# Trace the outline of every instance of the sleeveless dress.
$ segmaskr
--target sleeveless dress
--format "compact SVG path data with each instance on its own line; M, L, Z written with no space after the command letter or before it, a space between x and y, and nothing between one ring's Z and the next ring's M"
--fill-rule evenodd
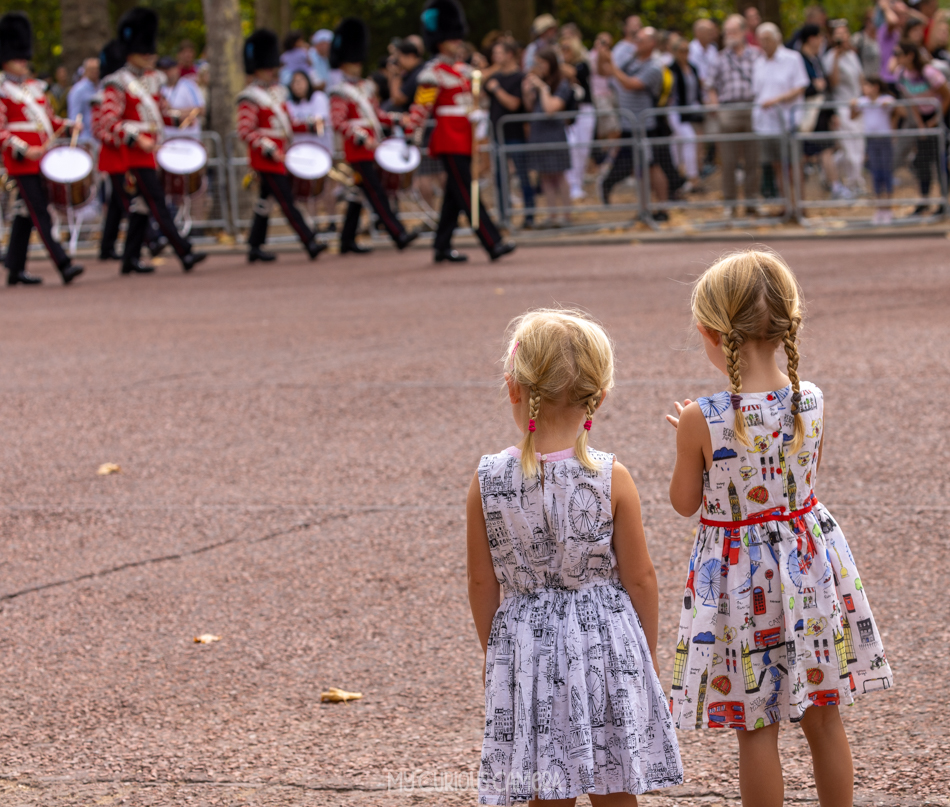
M676 728L756 729L782 720L800 721L809 705L851 704L856 695L891 688L893 678L860 575L842 530L813 493L822 428L823 394L816 385L802 382L800 409L807 430L804 445L794 454L790 449L794 421L790 411L792 386L766 393L742 393L740 411L732 409L729 391L697 400L710 430L713 452L711 469L705 473L701 519L690 561L675 657L671 704ZM742 414L753 446L744 447L734 436L735 417Z
M535 799L569 798L585 793L642 792L683 782L677 741L663 689L653 669L649 648L636 612L620 580L612 543L613 527L610 492L613 455L590 451L599 471L585 470L571 449L541 456L543 480L523 478L519 449L482 457L477 473L495 574L505 594L493 620L486 655L485 728L479 778L479 804L508 804Z

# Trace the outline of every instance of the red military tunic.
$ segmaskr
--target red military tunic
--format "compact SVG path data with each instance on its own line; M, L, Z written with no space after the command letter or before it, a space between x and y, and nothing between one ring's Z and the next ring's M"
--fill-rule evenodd
M110 174L118 174L125 173L128 169L128 154L126 145L114 146L107 137L102 126L102 109L104 102L104 94L101 90L91 98L90 106L92 119L90 123L93 136L100 141L100 147L97 167L100 172ZM115 105L112 110L112 114L121 114ZM114 96L110 103L115 104L116 100Z
M285 174L287 170L283 162L273 158L279 154L285 155L292 142L293 132L315 132L315 124L313 120L294 122L286 105L287 91L281 84L266 84L254 81L238 94L237 133L248 146L251 169L259 172Z
M136 142L136 134L149 134L158 144L162 142L165 124L176 125L178 116L170 109L160 91L165 79L164 74L158 71L150 71L140 74L132 66L128 65L104 79L103 101L100 112L100 130L103 143L115 148L126 147L127 168L156 168L155 152L145 152Z
M46 84L40 80L28 79L18 83L6 76L0 85L0 148L7 173L11 176L36 174L40 172L39 160L27 160L23 156L30 146L42 146L54 138L59 129L64 126L65 121L52 113L45 94Z
M344 81L330 90L330 109L332 126L343 138L345 157L348 163L374 160L375 147L384 138L383 127L402 123L406 134L411 133L413 126L410 116L383 110L379 104L375 83L370 80L344 77Z
M470 78L471 70L468 65L456 62L448 57L440 55L428 63L419 74L417 88L411 113L415 127L420 126L427 117L434 116L435 126L429 144L429 151L432 156L443 154L472 154L472 128L469 116L473 107Z

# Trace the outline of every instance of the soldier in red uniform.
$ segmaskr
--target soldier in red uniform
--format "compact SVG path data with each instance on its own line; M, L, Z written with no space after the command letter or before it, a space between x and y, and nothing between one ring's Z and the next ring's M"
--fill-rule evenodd
M113 146L104 135L101 123L101 112L104 84L106 79L124 66L125 54L118 40L112 40L100 51L100 91L93 97L90 105L92 118L90 122L93 134L100 142L98 169L101 175L108 175L112 187L106 214L104 218L100 244L100 260L120 260L122 256L116 252L116 244L122 219L130 215L130 201L125 188L125 175L128 168L127 150L124 145Z
M427 49L438 55L419 73L417 89L411 113L416 127L421 126L426 118L434 115L435 125L429 144L430 155L441 157L447 176L442 208L435 240L435 261L465 261L468 257L451 248L451 239L459 213L464 210L471 221L471 164L473 152L473 136L470 116L474 110L470 78L471 72L467 65L458 62L456 55L468 30L464 12L456 0L428 0L422 15L423 36ZM513 243L504 241L485 209L480 203L477 236L493 261L516 249Z
M117 148L125 145L126 149L132 211L141 215L131 216L122 261L122 274L152 272L154 267L141 262L140 255L146 232L148 214L153 217L179 257L184 271L191 271L195 265L207 257L205 253L194 252L189 241L178 232L165 201L164 190L158 176L155 152L161 143L166 123L177 124L177 111L169 110L161 91L162 74L155 71L158 18L154 11L137 6L122 16L118 26L118 39L126 54L126 64L106 79L100 111L100 125L103 142Z
M270 197L276 200L285 216L299 237L311 259L315 259L327 246L318 242L294 201L292 183L285 165L285 154L291 144L294 131L315 132L315 121L294 123L286 106L287 91L278 81L280 59L277 36L269 30L259 29L246 40L244 46L245 73L255 79L238 96L237 132L248 147L251 168L258 173L261 193L256 204L248 239L250 262L275 260L276 255L263 250L271 205Z
M0 18L0 61L4 73L0 87L0 150L7 175L15 182L18 196L15 206L8 248L4 264L8 271L8 285L42 283L41 278L27 274L25 269L30 236L34 225L66 285L83 272L83 267L73 263L58 241L53 238L45 180L40 172L40 160L58 136L71 128L70 124L52 114L45 95L46 84L30 78L29 62L32 58L32 29L28 18L20 12L11 12Z
M331 118L333 126L343 139L346 160L355 169L355 181L401 251L417 238L418 233L408 233L391 208L374 157L375 149L383 137L383 127L403 125L403 115L380 109L375 83L361 77L368 46L368 31L364 22L356 17L342 20L334 33L329 58L330 68L342 70L343 80L331 90ZM340 252L367 253L371 249L357 245L356 237L362 205L358 199L350 199L341 235ZM407 134L412 131L407 115Z

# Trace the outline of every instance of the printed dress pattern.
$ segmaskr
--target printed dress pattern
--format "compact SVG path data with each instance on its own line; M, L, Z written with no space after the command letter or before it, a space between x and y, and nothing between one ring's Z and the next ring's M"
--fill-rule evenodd
M855 561L841 529L813 492L822 427L823 397L817 385L802 383L800 409L806 425L805 445L793 455L789 449L794 421L790 411L791 386L769 393L742 393L740 411L733 410L728 391L698 401L712 435L713 465L705 476L702 515L690 561L674 665L671 705L676 727L754 729L786 719L797 723L810 705L851 704L855 695L892 688L892 675ZM752 445L749 449L734 439L735 417L743 416Z
M485 729L479 777L479 803L498 805L541 799L576 797L582 793L642 792L682 782L682 768L671 716L638 616L619 578L612 543L613 528L610 489L613 455L590 452L600 471L585 470L571 449L542 457L543 481L522 477L519 449L511 448L502 453L483 457L477 471L495 575L504 588L504 598L493 620L486 656Z

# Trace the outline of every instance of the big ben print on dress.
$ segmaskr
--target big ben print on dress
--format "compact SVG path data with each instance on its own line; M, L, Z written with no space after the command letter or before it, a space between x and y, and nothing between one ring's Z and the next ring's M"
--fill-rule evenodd
M800 411L805 419L806 439L798 453L790 450L794 421L786 402L792 387L766 393L742 393L740 410L725 405L729 392L698 400L712 437L712 466L706 474L700 523L690 561L678 638L671 705L676 728L756 729L782 720L799 721L809 706L851 704L856 695L892 688L893 678L857 567L844 534L814 493L822 428L823 395L816 385L802 382ZM751 446L745 448L734 439L735 417L744 417ZM729 499L729 515L713 503Z
M504 598L493 619L486 657L485 726L479 781L479 803L497 805L576 796L582 793L644 792L682 782L682 769L670 712L638 617L620 579L612 543L611 476L613 455L590 451L598 471L586 470L570 449L544 456L541 481L523 478L518 448L481 458L478 478L495 576L504 588Z

